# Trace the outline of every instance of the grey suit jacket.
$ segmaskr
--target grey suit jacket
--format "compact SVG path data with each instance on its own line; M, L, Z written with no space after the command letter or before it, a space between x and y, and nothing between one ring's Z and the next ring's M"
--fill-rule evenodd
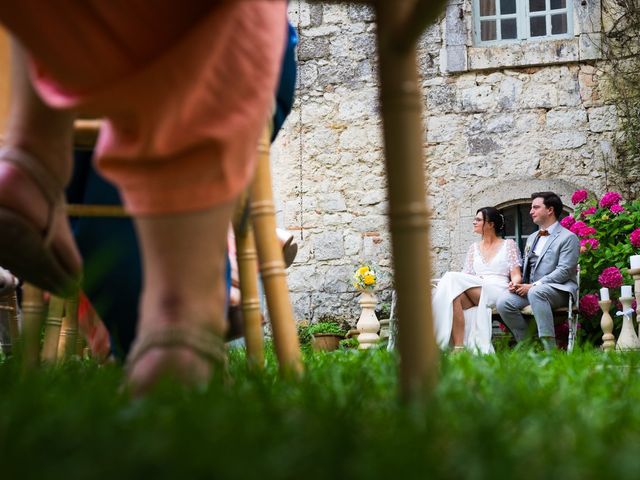
M539 257L536 265L530 273L530 283L536 282L547 284L557 289L568 292L577 300L577 268L579 253L579 240L576 235L559 224L550 235ZM523 278L527 274L528 264L528 258L538 233L536 232L528 237L525 248L525 253L523 261Z

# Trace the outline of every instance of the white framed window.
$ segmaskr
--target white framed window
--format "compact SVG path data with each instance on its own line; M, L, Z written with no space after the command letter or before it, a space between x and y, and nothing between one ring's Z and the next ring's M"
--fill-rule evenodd
M476 45L483 45L515 42L530 39L552 39L567 38L573 36L572 5L572 0L473 0L474 36Z

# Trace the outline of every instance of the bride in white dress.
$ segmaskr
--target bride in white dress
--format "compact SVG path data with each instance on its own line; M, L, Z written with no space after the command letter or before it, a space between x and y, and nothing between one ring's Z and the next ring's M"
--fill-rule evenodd
M493 207L483 207L477 211L473 223L473 232L482 236L481 240L472 244L468 252L463 272L448 272L443 276L434 292L432 303L436 340L441 349L446 349L452 346L454 350L466 349L480 353L490 353L494 352L491 340L492 329L491 310L500 295L507 289L510 282L517 283L521 281L521 260L518 248L513 240L500 238L504 228L504 217Z

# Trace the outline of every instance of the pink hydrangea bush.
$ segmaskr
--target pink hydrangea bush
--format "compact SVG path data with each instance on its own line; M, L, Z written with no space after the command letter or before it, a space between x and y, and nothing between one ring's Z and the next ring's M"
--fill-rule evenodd
M619 286L632 284L632 280L627 272L630 256L640 254L640 199L625 200L619 192L613 191L607 192L599 198L577 190L571 198L575 206L571 216L563 219L561 224L579 236L580 295L581 299L589 295L597 295L601 287L610 288L610 295L614 305L620 294ZM599 323L600 319L599 313L591 317L586 312L594 312L597 307L593 298L587 297L580 305L583 328L580 335L598 345L601 341L602 333ZM621 317L614 317L614 334L618 336L621 325Z

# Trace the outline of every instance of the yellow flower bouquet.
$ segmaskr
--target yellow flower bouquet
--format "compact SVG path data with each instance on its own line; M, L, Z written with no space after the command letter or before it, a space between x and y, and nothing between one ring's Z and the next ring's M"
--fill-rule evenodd
M378 276L376 272L372 266L365 264L357 269L353 276L352 281L353 285L356 289L364 291L367 290L374 290L377 284Z

